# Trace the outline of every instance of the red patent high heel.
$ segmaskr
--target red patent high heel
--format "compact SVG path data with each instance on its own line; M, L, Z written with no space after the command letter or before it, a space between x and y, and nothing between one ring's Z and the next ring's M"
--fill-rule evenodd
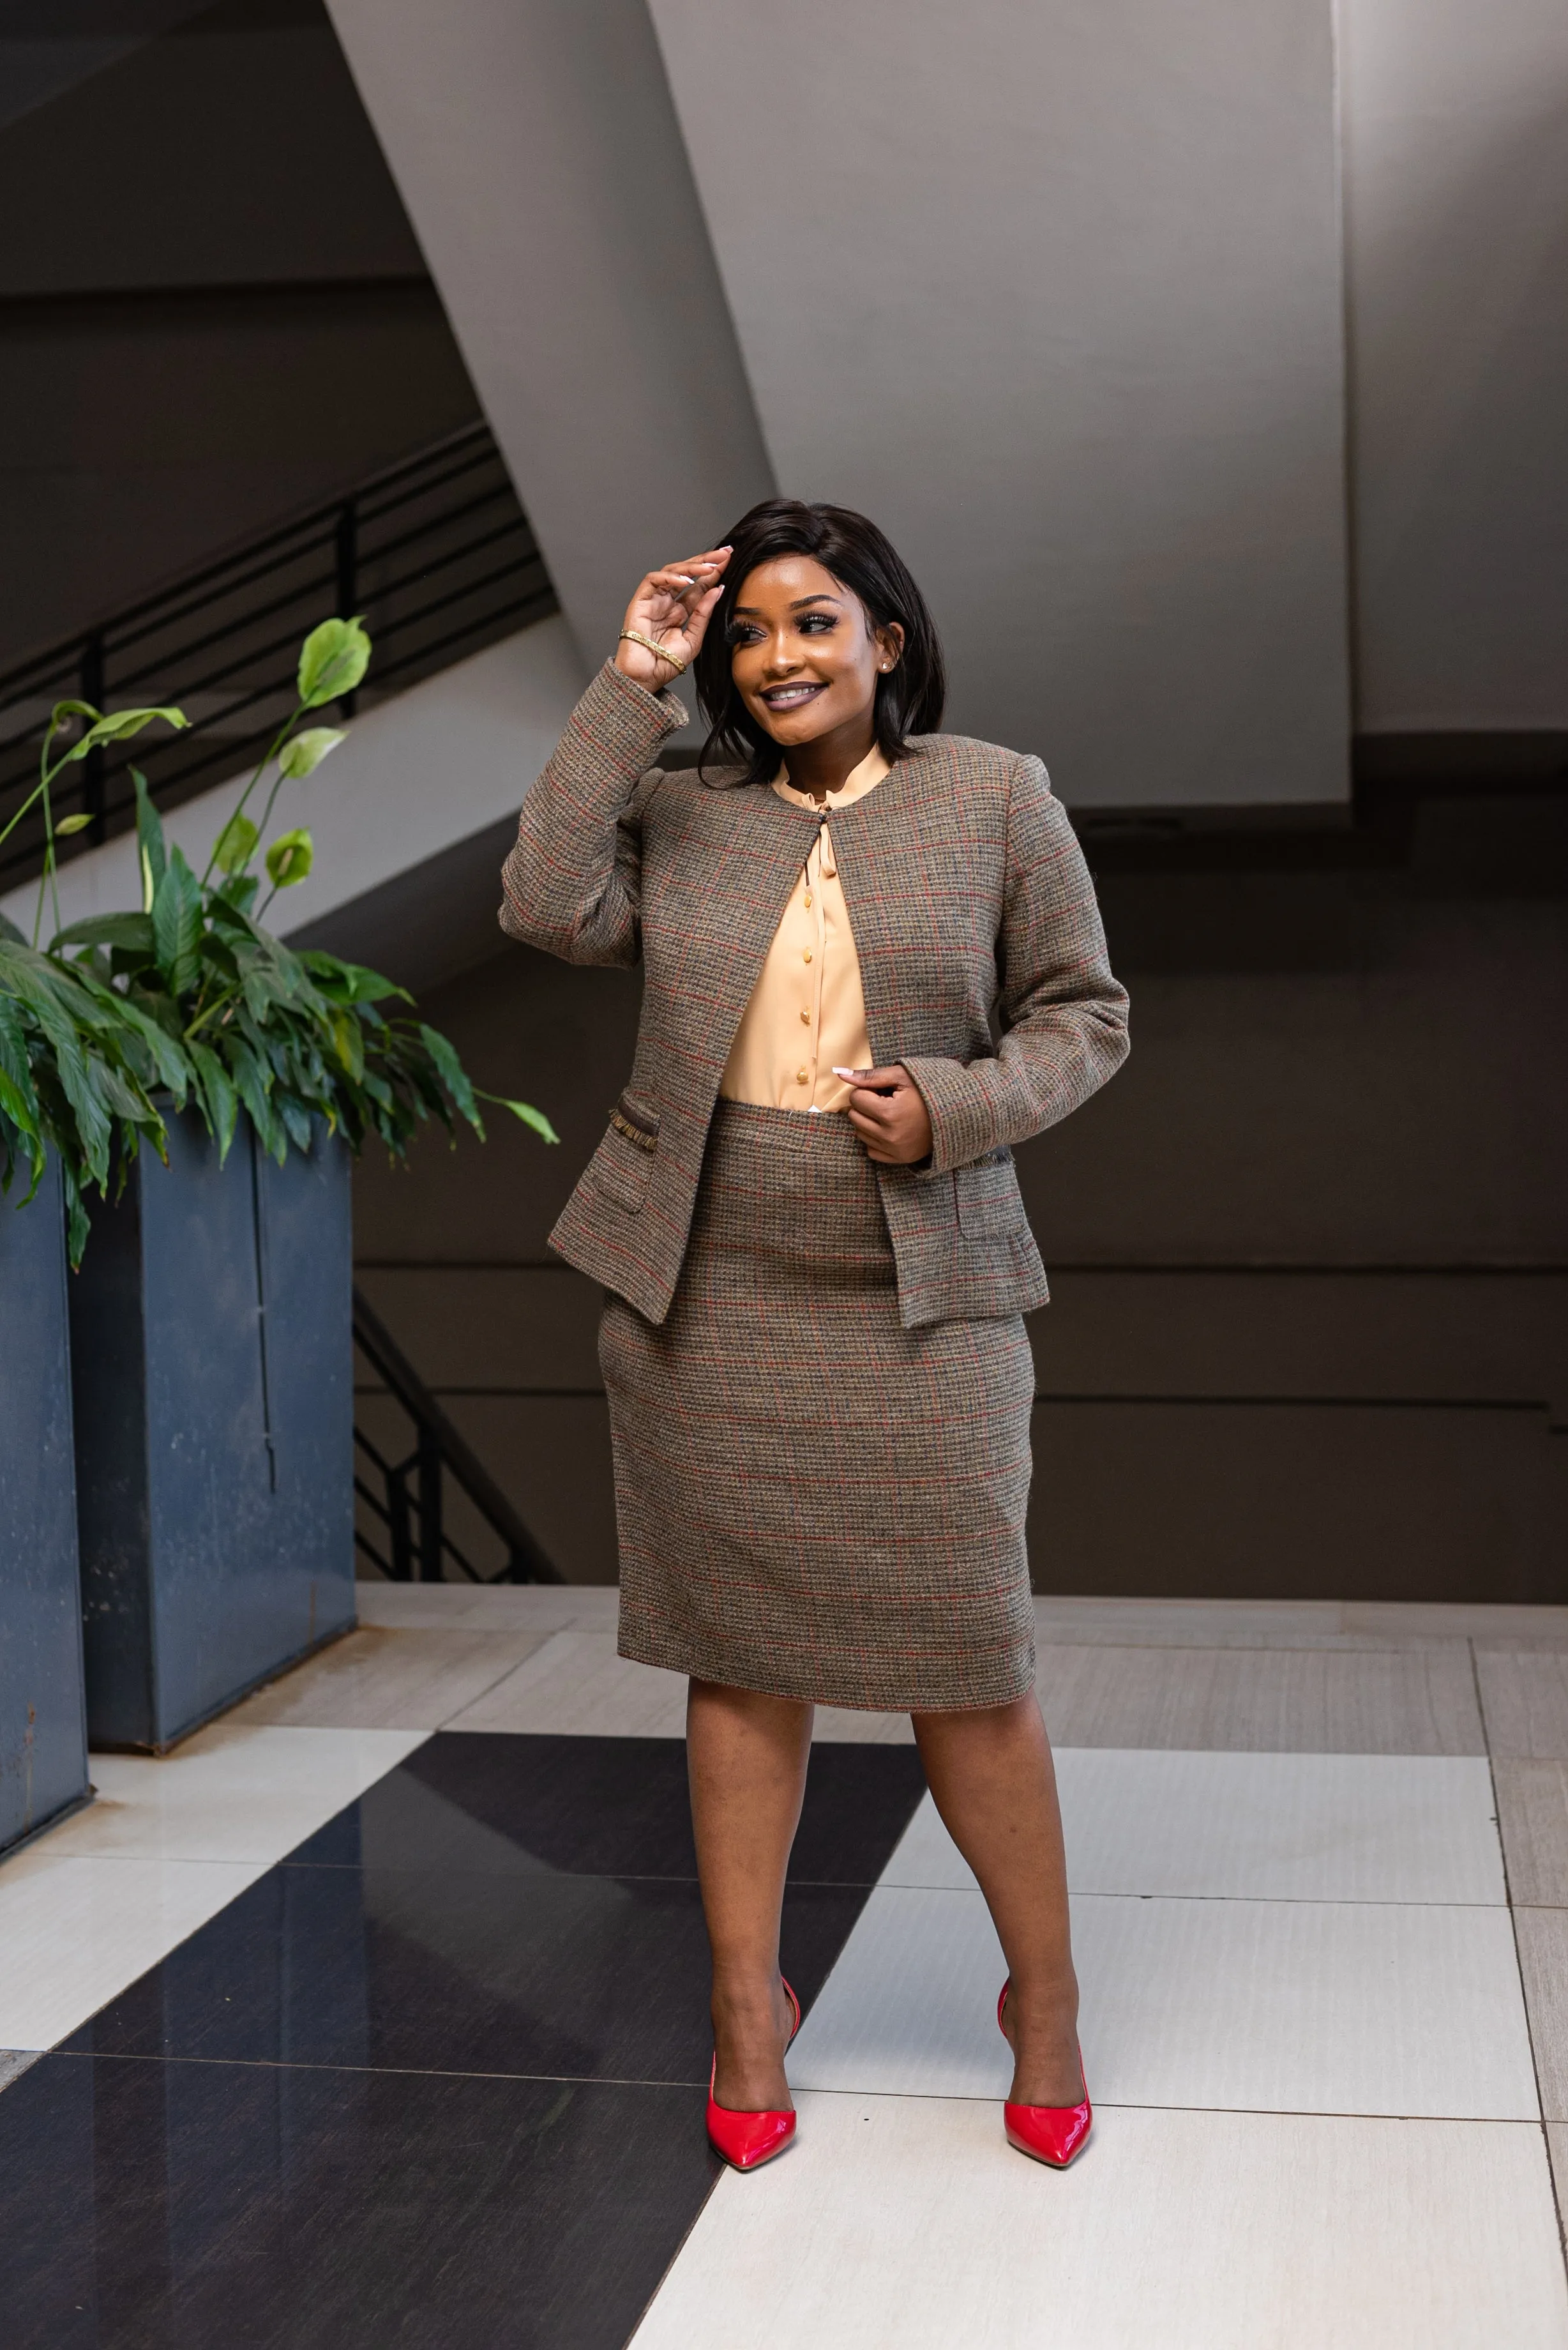
M736 2170L751 2171L782 2153L794 2138L797 2116L793 2110L743 2111L719 2106L713 2094L716 2067L716 2054L711 2076L706 2118L708 2137L715 2151ZM794 2017L785 2050L800 2029L801 2014L798 2000L786 1979L780 1978Z
M1065 2168L1081 2149L1090 2133L1093 2116L1085 2082L1083 2101L1075 2106L1057 2108L1004 2103L1004 2126L1008 2143L1018 2151L1051 2167ZM1005 2034L1003 2015L1011 1985L1010 1979L1002 1986L997 2007L997 2022Z

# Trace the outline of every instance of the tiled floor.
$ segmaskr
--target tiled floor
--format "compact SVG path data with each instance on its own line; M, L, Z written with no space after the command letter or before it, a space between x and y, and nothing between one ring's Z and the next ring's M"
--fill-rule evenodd
M797 2147L756 2178L718 2175L701 2143L706 1970L683 1790L682 1684L614 1656L614 1592L393 1589L363 1589L365 1627L161 1762L95 1760L100 1802L0 1868L0 2308L22 2313L16 2343L129 2350L194 2344L545 2345L680 2350L765 2340L779 2350L1001 2350L1048 2342L1164 2350L1568 2350L1568 2298L1548 2155L1568 2173L1568 1610L1042 1600L1042 1694L1058 1752L1096 2130L1078 2165L1057 2177L1011 2154L999 2130L1007 2055L992 2016L1002 1964L983 1904L929 1803L901 1717L824 1714L787 1908L788 1961L810 2010L790 2063L803 2118Z

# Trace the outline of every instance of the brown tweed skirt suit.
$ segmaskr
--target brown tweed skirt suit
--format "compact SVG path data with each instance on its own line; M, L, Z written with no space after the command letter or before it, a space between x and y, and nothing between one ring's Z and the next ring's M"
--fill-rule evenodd
M871 795L833 817L835 852L853 923L874 1058L908 1068L931 1115L933 1153L919 1168L874 1166L847 1120L718 1098L731 1045L816 827L812 817L730 769L666 772L649 763L686 712L606 664L526 799L504 879L504 929L574 962L645 964L643 1016L631 1078L551 1243L607 1290L599 1349L610 1409L621 1563L620 1651L640 1661L753 1690L850 1707L919 1711L992 1706L1021 1696L1033 1680L1033 1612L1024 1543L1033 1367L1022 1316L1047 1295L1010 1149L1075 1108L1126 1056L1127 996L1110 973L1089 874L1039 761L954 736L922 737Z

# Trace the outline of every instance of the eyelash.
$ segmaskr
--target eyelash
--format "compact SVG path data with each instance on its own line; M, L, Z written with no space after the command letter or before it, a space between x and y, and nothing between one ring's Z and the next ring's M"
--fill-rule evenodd
M799 633L827 633L837 626L837 617L832 613L812 612L803 616L799 624ZM731 625L727 640L733 649L759 641L762 632L748 623L737 622Z

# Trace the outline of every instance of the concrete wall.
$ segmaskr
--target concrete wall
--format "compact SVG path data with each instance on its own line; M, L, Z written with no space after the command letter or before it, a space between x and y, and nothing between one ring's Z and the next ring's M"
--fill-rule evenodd
M1568 9L1546 0L1341 0L1356 587L1358 723L1364 731L1568 729Z

